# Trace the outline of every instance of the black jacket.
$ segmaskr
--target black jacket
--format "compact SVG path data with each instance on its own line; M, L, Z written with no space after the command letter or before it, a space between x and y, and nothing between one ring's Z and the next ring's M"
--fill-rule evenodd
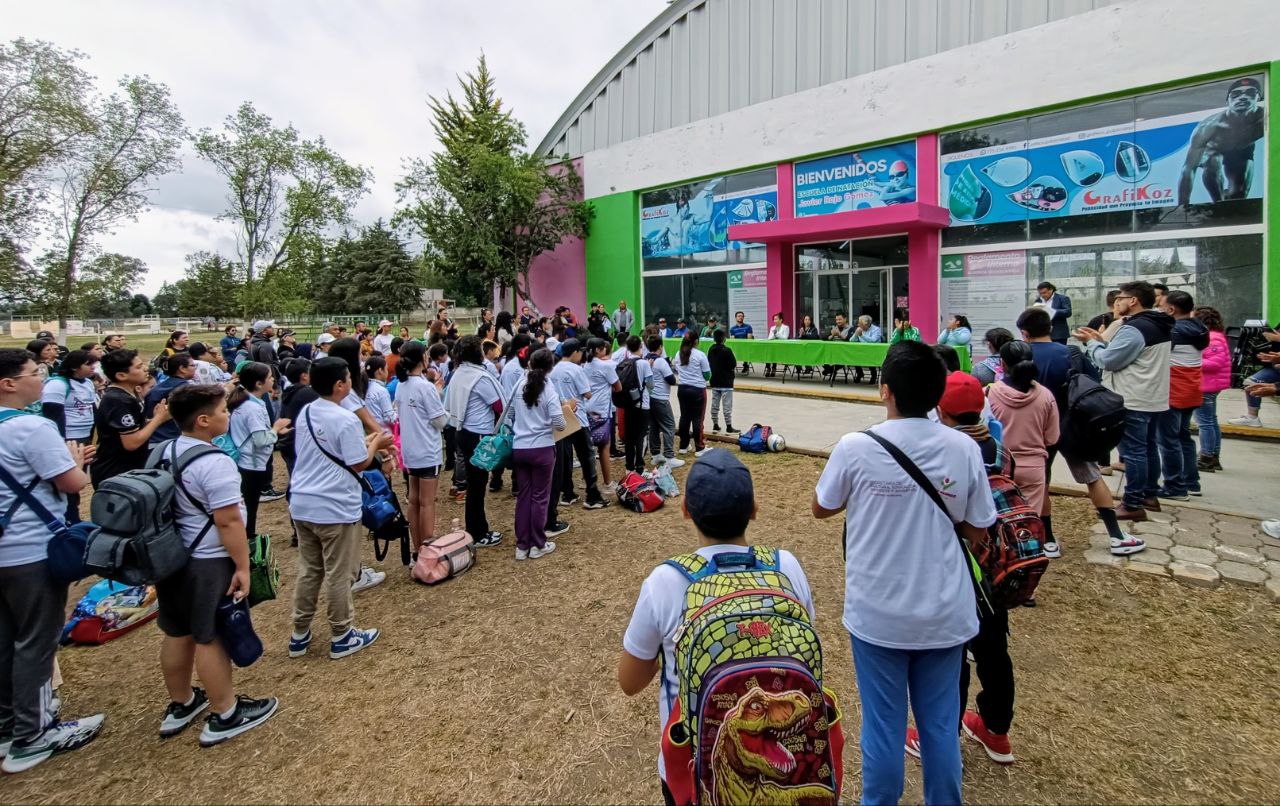
M733 351L725 344L716 344L709 348L707 355L711 371L710 388L732 388L734 384L734 376L737 364Z

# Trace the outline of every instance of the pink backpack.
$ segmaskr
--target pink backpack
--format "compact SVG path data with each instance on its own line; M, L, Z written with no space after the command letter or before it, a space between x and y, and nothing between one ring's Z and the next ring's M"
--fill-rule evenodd
M435 539L421 546L412 569L413 578L424 584L438 584L459 575L473 566L476 559L476 552L472 537L460 527L459 519L452 520L451 532Z

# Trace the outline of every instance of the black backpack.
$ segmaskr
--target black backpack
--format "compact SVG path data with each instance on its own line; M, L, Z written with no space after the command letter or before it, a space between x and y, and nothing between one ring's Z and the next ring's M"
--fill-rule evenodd
M1067 382L1066 410L1063 416L1059 449L1068 458L1081 461L1094 461L1118 446L1125 432L1126 412L1123 397L1082 373L1073 371Z
M622 408L636 406L642 401L642 394L635 358L627 358L617 364L616 370L621 386L621 390L612 393L612 399L615 406Z

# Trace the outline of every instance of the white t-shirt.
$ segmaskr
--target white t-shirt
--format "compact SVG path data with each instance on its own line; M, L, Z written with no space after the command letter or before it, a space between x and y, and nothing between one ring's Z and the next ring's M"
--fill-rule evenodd
M526 374L526 369L520 366L519 360L512 356L504 365L499 375L500 384L504 402L509 398Z
M84 440L90 436L94 426L97 397L92 379L71 379L64 376L51 376L43 386L41 402L62 405L64 409L64 424L67 439Z
M650 395L652 400L668 401L670 397L670 386L665 378L675 375L666 357L658 356L652 360L650 366L653 373L653 385Z
M393 336L389 334L380 334L374 337L372 344L374 349L379 352L384 356L389 356L391 353L391 344Z
M673 365L677 371L678 384L682 386L688 386L696 388L706 388L707 382L705 375L710 373L710 366L706 354L695 347L690 354L689 364L681 364L679 355L673 356Z
M37 477L43 480L32 491L33 496L61 521L67 508L65 498L49 481L76 467L54 422L38 415L22 414L0 423L0 463L25 489ZM0 567L12 567L45 560L51 533L40 518L27 505L18 505L0 541ZM0 515L8 511L16 499L7 485L0 484Z
M614 407L612 401L612 385L619 381L615 366L610 360L593 359L583 365L583 371L589 384L592 397L587 401L586 408L588 413L603 417L607 417L612 414Z
M222 370L212 363L204 360L197 360L194 362L195 368L195 373L194 382L198 384L223 384L231 378L230 374Z
M442 464L442 449L441 432L429 421L446 413L436 386L419 375L411 375L397 389L397 404L399 408L400 434L402 456L406 467L417 469L436 467Z
M663 564L654 569L642 584L637 602L623 638L623 647L626 652L641 660L653 659L662 653L659 699L660 717L659 726L665 726L678 692L675 656L675 633L682 624L685 607L685 595L690 583L684 575L674 568ZM789 579L797 596L813 619L815 612L808 580L797 559L787 550L779 550L779 570ZM743 546L721 544L697 548L697 553L706 559L723 552L746 551ZM665 780L664 760L659 756L659 774Z
M494 362L487 358L483 360L485 369L487 369L495 378L500 377L500 370Z
M501 395L497 382L489 382L482 377L473 386L467 402L463 424L464 429L478 435L489 435L495 432L497 418L491 405L501 399L505 406L509 397Z
M351 412L355 412L362 408L365 408L365 401L353 388L341 402L341 407L346 410Z
M361 517L361 486L350 470L350 466L362 463L368 456L360 417L323 398L306 405L299 414L295 432L295 448L297 457L290 483L289 509L293 519L315 524L348 524L358 522ZM328 452L344 463L342 467L325 455L315 443L321 441Z
M637 377L642 395L640 407L644 410L650 409L650 390L653 384L654 373L650 363L641 356L628 354L623 357L634 359L636 367Z
M898 447L934 482L950 513L950 520L882 446L863 433L848 433L837 443L815 489L818 503L826 509L846 508L844 626L857 638L879 646L907 650L947 648L962 644L977 634L978 622L971 578L952 521L983 527L993 524L996 514L979 447L968 435L920 417L889 420L875 427L875 433Z
M551 447L555 444L553 430L558 420L562 427L564 423L560 404L560 399L554 383L547 382L533 407L528 406L523 397L528 378L526 373L521 379L511 403L510 421L512 425L513 441L513 449L522 449Z
M265 470L273 449L272 443L255 446L251 440L254 434L264 431L272 431L272 426L265 402L255 396L251 395L230 414L229 433L232 441L239 452L238 467L255 472Z
M240 492L240 478L235 462L227 454L220 452L193 459L184 469L181 481L186 494L181 491L175 491L175 518L185 545L189 548L206 525L211 511L238 503L242 522L246 521L246 511ZM192 554L192 558L216 558L229 556L222 543L217 527L211 526L198 547ZM176 441L176 456L191 448L211 444L183 434ZM167 448L163 458L168 461L172 455Z
M610 359L616 364L627 357L629 353L625 345L623 345L616 350L611 354Z
M392 422L396 419L390 395L384 383L375 379L370 379L368 387L366 391L365 404L374 421L384 428L389 430Z
M580 425L584 428L589 425L585 407L586 401L584 395L591 392L590 386L581 367L567 360L560 360L551 371L550 378L555 385L559 396L562 401L576 400L578 405L575 413Z

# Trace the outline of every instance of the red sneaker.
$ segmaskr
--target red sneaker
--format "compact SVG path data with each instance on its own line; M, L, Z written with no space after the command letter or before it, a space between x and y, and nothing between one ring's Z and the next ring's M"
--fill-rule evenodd
M918 730L913 726L908 726L904 746L905 752L909 755L917 759L921 758L920 740Z
M1015 763L1015 758L1011 751L1011 746L1007 734L994 734L988 730L981 716L976 712L967 710L962 717L963 732L970 738L982 745L988 756L996 763L1006 765Z

